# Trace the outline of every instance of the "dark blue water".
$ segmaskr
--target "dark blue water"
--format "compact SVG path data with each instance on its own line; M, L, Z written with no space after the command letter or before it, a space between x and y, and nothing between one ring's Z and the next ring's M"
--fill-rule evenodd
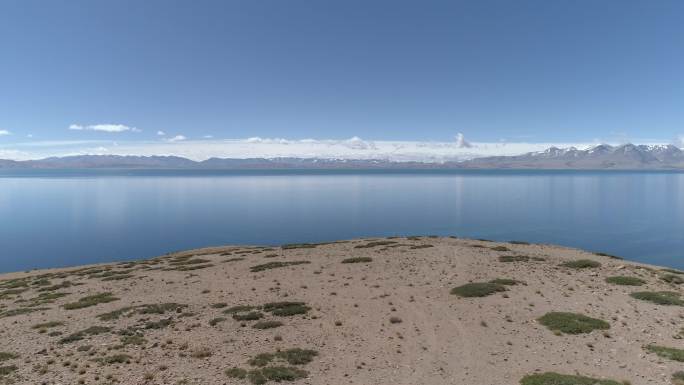
M176 250L222 244L274 244L323 241L357 237L428 234L553 243L606 252L645 262L684 268L684 173L536 171L388 172L366 171L315 172L81 171L6 171L0 171L0 272L150 257Z

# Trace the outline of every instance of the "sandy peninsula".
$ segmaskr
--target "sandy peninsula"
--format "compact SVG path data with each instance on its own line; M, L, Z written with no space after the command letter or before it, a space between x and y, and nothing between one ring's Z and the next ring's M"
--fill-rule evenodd
M258 384L283 382L297 384L351 384L560 385L681 384L684 377L683 324L684 298L680 298L684 272L622 261L616 257L556 246L453 238L403 237L270 247L230 246L192 250L140 261L0 275L0 384Z

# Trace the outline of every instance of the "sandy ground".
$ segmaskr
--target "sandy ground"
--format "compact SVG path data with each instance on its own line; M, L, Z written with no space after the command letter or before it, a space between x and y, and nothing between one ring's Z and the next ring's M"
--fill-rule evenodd
M0 351L12 355L0 363L7 373L0 376L0 383L33 384L250 384L249 379L231 378L224 371L230 368L259 369L248 362L254 355L296 348L316 350L317 354L310 363L296 366L309 374L293 384L435 384L490 385L517 384L525 375L548 371L627 381L632 385L669 384L672 373L684 369L684 363L664 359L642 348L650 343L684 349L680 336L684 307L658 305L629 297L635 291L680 291L680 287L662 281L660 269L573 249L544 245L515 244L451 238L411 237L386 239L362 239L298 248L224 247L189 251L137 262L0 275ZM263 320L278 320L284 325L269 329L254 329L255 321L239 321L223 311L237 305L259 305L279 301L302 301L311 309L305 314L278 317L262 309ZM610 323L610 330L573 335L554 333L536 320L551 311L573 312L604 320ZM484 282L498 278L511 278L522 282L487 297L463 298L449 293L452 288L471 282ZM132 308L116 319L102 320L96 316L126 307L166 303L188 305L159 314ZM118 300L75 309L64 308L83 297L108 292ZM608 284L604 278L617 275L641 277L648 283L639 287ZM559 266L562 262L586 258L602 263L598 268L575 269ZM251 272L250 268L267 262L305 261L309 263ZM94 326L107 326L110 330L71 341L68 336ZM500 262L499 257L508 255L532 257L524 262ZM143 338L122 347L122 336L132 333ZM342 263L348 257L371 257L372 262ZM33 328L38 324L55 321L64 325ZM107 362L107 358L123 354L121 362ZM67 280L73 285L63 288L55 287ZM35 311L16 315L15 309ZM274 361L273 365L290 365Z

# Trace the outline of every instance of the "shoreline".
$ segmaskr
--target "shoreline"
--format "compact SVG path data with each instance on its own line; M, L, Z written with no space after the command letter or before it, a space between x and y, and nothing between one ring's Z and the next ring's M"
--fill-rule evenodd
M682 295L683 272L560 246L424 236L356 239L319 244L284 245L280 247L246 246L223 246L175 252L152 259L0 274L0 336L5 343L1 349L1 379L20 384L46 383L247 384L269 379L274 370L300 384L516 384L537 379L546 372L629 383L633 385L668 384L673 373L684 369L683 363L663 357L650 347L680 347L680 321L684 302L661 305L633 296L637 292L657 293L667 291ZM590 317L597 329L567 332L563 323L547 328L547 314L560 312Z

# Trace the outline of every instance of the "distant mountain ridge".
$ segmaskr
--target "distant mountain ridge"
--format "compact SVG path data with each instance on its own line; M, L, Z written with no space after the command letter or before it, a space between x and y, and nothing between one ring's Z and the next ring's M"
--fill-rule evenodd
M684 169L684 151L673 145L640 145L628 144L617 146L602 144L584 150L580 150L573 147L565 149L553 147L541 152L535 152L514 156L498 156L473 159L462 163L462 167L473 168L550 169Z
M58 157L24 161L0 160L0 168L35 169L95 169L102 168L149 169L298 169L565 169L606 170L611 169L684 170L684 151L673 145L640 145L628 144L617 146L603 144L582 150L572 147L563 149L555 147L539 152L534 152L513 156L498 156L477 158L459 162L399 162L384 160L300 158L251 158L247 159L225 158L212 158L202 161L196 161L176 156L133 156L111 155L86 155Z

